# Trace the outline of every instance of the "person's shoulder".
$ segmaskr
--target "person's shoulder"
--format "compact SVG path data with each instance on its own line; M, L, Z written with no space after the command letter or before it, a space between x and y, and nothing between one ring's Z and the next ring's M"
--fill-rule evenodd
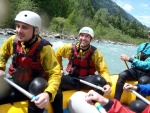
M62 46L72 46L74 44L70 43L67 43Z
M67 48L71 48L72 47L72 43L67 43L62 45L58 48L65 48L63 49Z
M12 35L7 39L9 43L9 41L14 41L14 40L16 37L16 35Z
M137 48L143 47L146 43L142 43L138 45Z
M149 43L146 42L144 43L142 43L138 46L142 45L145 45Z
M94 46L92 45L91 45L91 47L94 51L98 49Z
M11 39L15 39L16 37L16 35L12 35L8 38Z
M103 56L101 52L97 49L96 48L93 52L94 55L92 56L95 56L97 58L99 56Z

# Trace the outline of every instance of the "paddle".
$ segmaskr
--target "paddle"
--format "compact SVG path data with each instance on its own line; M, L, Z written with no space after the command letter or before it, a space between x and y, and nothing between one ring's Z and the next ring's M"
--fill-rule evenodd
M135 91L133 90L130 91L137 96L139 98L145 102L150 105L150 101L148 100L144 97ZM127 69L129 69L128 65L127 64L125 60L124 62L126 65Z
M139 98L145 102L149 105L150 105L150 101L148 100L144 97L135 91L133 90L130 91L137 96Z
M4 80L12 86L18 90L26 96L31 99L33 99L37 101L39 98L36 97L22 88L10 80L8 78L4 77Z
M103 90L103 88L99 86L98 86L86 81L73 77L72 78L79 81L80 81L80 82L92 87L97 88L95 89ZM103 107L99 102L93 101L94 104L97 110L101 112L99 113L107 113Z
M100 113L107 113L105 109L103 107L99 102L97 102L94 104L97 109Z
M126 66L128 70L129 68L129 67L126 61L124 61L124 62Z
M71 78L74 78L76 80L80 81L80 82L92 87L97 88L95 89L103 90L103 88L99 86L98 86L86 81L73 77Z

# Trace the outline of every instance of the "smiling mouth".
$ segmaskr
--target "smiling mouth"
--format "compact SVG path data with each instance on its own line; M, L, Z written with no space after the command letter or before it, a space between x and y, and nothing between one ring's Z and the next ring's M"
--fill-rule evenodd
M18 38L22 38L23 36L22 35L18 35Z
M86 44L86 42L84 41L82 41L81 44Z

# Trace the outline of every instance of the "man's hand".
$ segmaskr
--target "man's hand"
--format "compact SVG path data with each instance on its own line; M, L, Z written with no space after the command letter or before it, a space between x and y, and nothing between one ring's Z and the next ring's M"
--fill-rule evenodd
M94 104L93 101L95 101L101 103L102 106L106 105L109 101L109 100L96 92L92 90L91 90L85 95L85 99L88 103L93 105Z
M125 83L123 87L124 90L128 92L132 90L133 88L133 90L137 90L137 86L134 86L130 84L126 83Z
M41 109L45 108L48 104L50 99L48 93L44 92L45 93L42 93L36 96L36 98L40 98L37 100L31 100L31 102L34 102L37 107Z
M103 86L103 90L102 91L108 95L111 93L111 88L109 84L105 84L107 85Z
M129 61L130 57L126 56L128 55L122 54L121 53L120 58L121 60L125 61Z

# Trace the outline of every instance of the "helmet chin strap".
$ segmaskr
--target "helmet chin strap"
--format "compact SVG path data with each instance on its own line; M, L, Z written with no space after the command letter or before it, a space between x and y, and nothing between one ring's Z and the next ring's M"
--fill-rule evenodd
M34 35L35 31L35 27L33 27L33 31L31 39L24 43L24 44L26 48L30 48L37 40L37 39L38 38L34 36L36 35ZM33 42L31 41L35 38L36 38L35 40Z
M78 46L77 52L81 51L80 50L80 42L79 44L79 48Z

